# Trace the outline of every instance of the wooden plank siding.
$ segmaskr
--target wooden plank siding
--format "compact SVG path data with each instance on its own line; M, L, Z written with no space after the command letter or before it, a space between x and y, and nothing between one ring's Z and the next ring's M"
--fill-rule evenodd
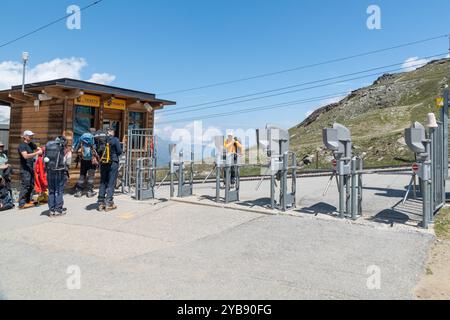
M63 116L64 104L63 100L58 100L56 101L49 101L41 103L39 111L36 111L33 105L25 104L14 104L11 108L10 135L9 140L9 159L10 163L13 167L18 169L20 160L19 161L18 147L22 140L21 135L26 130L31 130L36 134L35 138L35 142L40 145L45 145L46 142L61 134L63 130Z

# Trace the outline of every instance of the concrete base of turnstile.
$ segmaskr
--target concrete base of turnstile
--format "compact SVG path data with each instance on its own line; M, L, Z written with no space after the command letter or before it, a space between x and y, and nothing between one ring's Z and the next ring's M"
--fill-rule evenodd
M155 193L153 189L148 189L146 190L139 190L135 196L133 198L139 201L144 201L152 199L156 198L155 197Z
M189 197L193 195L193 189L192 185L188 184L187 185L183 185L181 189L181 194L178 194L178 197L181 198Z

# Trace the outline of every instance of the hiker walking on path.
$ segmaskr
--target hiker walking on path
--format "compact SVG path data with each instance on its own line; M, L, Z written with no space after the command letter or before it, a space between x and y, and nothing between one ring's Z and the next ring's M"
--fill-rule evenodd
M91 128L88 133L83 134L80 139L76 146L74 146L73 151L77 152L80 158L80 174L79 179L75 187L75 197L79 198L83 196L83 191L86 190L86 196L89 198L93 198L98 194L94 190L95 173L97 169L98 165L98 161L96 156L95 147L94 135L96 131L94 128Z
M45 166L47 174L49 196L48 201L50 216L58 216L66 214L67 210L64 206L64 201L63 197L64 193L64 189L68 178L68 172L72 156L71 151L67 146L67 140L64 136L59 136L55 140L48 142L45 148Z
M119 165L119 159L122 153L122 148L119 139L115 135L114 129L110 128L106 132L96 135L96 141L97 153L99 157L100 171L101 177L99 194L98 199L98 211L104 211L108 212L117 209L117 207L114 203L114 195L116 183L118 177Z

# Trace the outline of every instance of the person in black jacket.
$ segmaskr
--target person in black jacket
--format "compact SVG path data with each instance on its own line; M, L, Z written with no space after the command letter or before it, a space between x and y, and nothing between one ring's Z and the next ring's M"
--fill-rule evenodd
M100 186L98 200L98 211L104 211L108 212L117 209L117 207L114 203L114 195L116 183L118 177L119 165L119 159L123 151L119 139L115 135L114 129L110 128L107 131L107 146L106 150L99 154L100 172L101 177L100 182Z
M68 146L68 139L64 136L59 136L47 143L44 154L45 158L44 159L48 183L48 196L49 216L53 217L65 215L68 209L64 207L64 189L69 176L69 169L71 164L72 156L71 150Z
M26 209L35 206L31 199L34 187L34 158L42 154L43 153L42 149L37 147L32 141L34 136L34 132L27 130L22 134L23 141L18 148L18 152L20 156L20 173L21 183L19 199L19 209Z

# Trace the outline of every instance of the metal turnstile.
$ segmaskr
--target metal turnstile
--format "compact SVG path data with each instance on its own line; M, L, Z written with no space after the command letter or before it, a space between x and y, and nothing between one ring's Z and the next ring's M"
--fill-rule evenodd
M325 195L333 178L336 177L338 186L339 196L339 214L340 218L351 218L355 220L362 215L363 188L362 181L363 159L359 157L354 157L352 153L352 142L350 130L343 125L335 123L332 128L325 128L323 131L323 140L324 144L329 150L333 151L334 161L336 167L324 194Z
M175 183L176 185L177 193L177 197L181 198L188 197L193 195L194 166L194 155L191 151L191 161L187 166L184 160L184 154L181 150L177 155L176 149L176 145L172 144L169 147L171 158L169 171L170 179L170 197L173 198L175 194ZM190 170L186 170L188 166Z
M261 173L263 177L257 188L257 191L266 177L270 175L270 208L285 211L290 208L296 208L296 191L297 163L296 154L289 151L289 133L288 131L272 125L267 125L266 128L257 130L258 152L259 154L259 147L263 146L269 160L268 165L263 167ZM276 195L277 185L277 180L280 184L278 201ZM290 187L288 180L291 175L291 182Z

